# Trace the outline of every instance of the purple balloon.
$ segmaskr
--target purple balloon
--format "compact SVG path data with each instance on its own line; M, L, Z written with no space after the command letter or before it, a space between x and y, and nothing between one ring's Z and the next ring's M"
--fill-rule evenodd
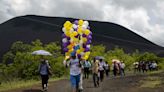
M83 37L87 37L87 35L83 34L82 35Z
M85 51L83 52L87 52L91 50L89 48L85 48Z
M63 43L63 46L64 48L67 47L68 44L67 43Z
M79 53L77 56L80 60L81 56Z
M86 44L83 44L83 48L86 48Z
M70 37L67 37L67 40L70 40Z
M68 48L64 48L63 50L64 52L68 52Z
M62 37L62 38L66 38L67 37L63 32Z
M67 44L68 45L71 43L68 41Z
M79 30L77 29L79 28L74 28L75 31Z
M88 38L86 39L91 40L92 38L92 36L90 35L86 37Z
M80 36L78 35L76 36L74 37L77 38Z
M90 40L88 40L86 44L91 44L92 41Z
M86 28L90 30L90 27L89 26Z
M74 24L78 25L78 20L76 20L75 19Z
M89 35L93 35L92 34L91 30Z

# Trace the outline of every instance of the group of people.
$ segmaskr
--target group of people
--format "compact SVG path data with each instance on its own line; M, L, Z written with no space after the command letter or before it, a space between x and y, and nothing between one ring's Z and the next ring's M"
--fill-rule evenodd
M139 72L144 72L142 73L149 71L147 70L152 71L159 69L158 68L157 62L153 61L145 62L146 61L141 61L139 62L135 62L133 63L134 69L134 73Z
M113 72L113 75L116 76L120 75L121 76L125 76L125 70L124 72L125 67L125 63L123 61L113 60L112 66L113 70L112 68Z
M63 61L64 66L69 67L70 69L70 80L72 88L72 92L78 92L83 90L83 79L87 79L89 78L89 74L92 73L93 83L93 84L95 87L99 87L100 82L103 82L104 76L105 74L107 78L108 77L109 77L111 67L110 66L107 61L106 63L103 58L94 58L93 61L91 61L80 59L75 56L71 56L70 58ZM39 66L39 72L41 76L42 82L42 87L45 92L48 88L48 83L49 75L51 75L52 74L50 65L47 60L43 59L41 59L41 64ZM121 75L121 76L125 75L125 74L124 70L125 66L124 62L120 62L114 61L112 65L113 72L114 76Z
M93 82L95 87L98 87L99 85L99 80L102 82L104 78L104 74L106 74L106 77L109 77L110 67L110 66L107 61L106 63L102 58L98 59L94 58L93 62L92 63L92 68Z
M65 59L63 63L65 66L70 68L70 81L72 86L72 90L74 90L71 92L78 92L79 90L83 90L83 85L82 87L83 81L83 79L87 79L89 78L89 74L92 73L93 83L95 87L99 87L100 82L103 82L104 76L105 74L107 78L108 76L109 78L110 70L110 66L107 61L106 63L103 58L94 58L93 61L83 60L84 59L79 59L75 56L70 56L72 57L66 60ZM125 66L124 62L113 62L112 67L113 65L113 70L114 76L118 76L116 75L119 74L123 76L124 74L125 76L125 74L124 70Z

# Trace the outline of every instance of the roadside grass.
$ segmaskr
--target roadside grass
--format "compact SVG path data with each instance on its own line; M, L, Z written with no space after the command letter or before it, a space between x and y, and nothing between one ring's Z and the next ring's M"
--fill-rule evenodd
M23 80L14 80L10 82L6 82L1 84L0 87L0 92L11 90L15 89L24 88L30 87L34 85L40 84L41 82L41 80L36 80L32 79L30 80L25 80L27 81ZM62 77L60 78L51 78L50 77L49 82L59 81L58 80L64 79L68 79L66 77Z
M161 85L162 83L162 78L161 77L153 76L148 76L148 77L144 79L139 82L141 84L140 87L142 88L146 88L144 87L149 88L155 88Z

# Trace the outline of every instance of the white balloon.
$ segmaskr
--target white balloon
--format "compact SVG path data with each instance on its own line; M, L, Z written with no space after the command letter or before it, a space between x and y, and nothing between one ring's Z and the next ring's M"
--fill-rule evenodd
M63 26L62 30L65 34L66 30Z
M70 41L71 43L75 41L71 38Z
M75 24L73 24L73 28L76 29L79 27Z
M85 46L88 48L90 48L90 45Z
M70 30L71 34L74 30L72 27Z
M63 38L62 41L64 43L66 43L68 41L67 38Z
M84 25L89 26L89 22L88 21L84 21Z
M80 40L80 45L84 44L83 43L83 40Z
M83 57L85 53L83 52L80 53L82 57Z
M88 26L84 25L82 25L82 30L86 30Z

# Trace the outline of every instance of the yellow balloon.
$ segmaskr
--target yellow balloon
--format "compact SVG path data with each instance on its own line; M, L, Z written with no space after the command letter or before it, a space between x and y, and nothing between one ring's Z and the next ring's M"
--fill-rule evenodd
M64 23L64 27L67 27L71 25L69 24L73 24L69 21L67 21Z
M72 45L68 45L67 47L68 49L72 49Z
M89 35L90 33L90 29L89 31L88 29L84 31L85 36L86 35Z
M82 38L82 40L84 43L87 42L87 38Z
M70 54L71 53L67 52L66 51L65 56L69 56Z
M82 29L80 28L78 28L77 32L79 33L77 34L82 34Z
M69 59L70 57L71 56L67 55L65 56L65 60Z
M70 37L73 38L74 36L73 32L72 34L71 32Z
M72 22L69 26L71 29L73 26Z
M73 48L68 51L69 53L73 52Z
M66 36L70 37L70 33L71 32L67 31L65 33Z
M83 25L84 21L83 20L79 20L78 24L81 26Z
M73 33L74 36L77 36L78 34L75 30Z
M82 53L84 50L84 48L81 47L80 50Z
M89 57L90 56L85 56L84 58L86 61Z
M90 52L86 52L85 55L89 56L90 54Z
M81 52L79 49L75 52L78 54L82 53Z
M72 27L72 24L70 24L64 27L67 31L70 31Z
M79 41L80 40L74 37L73 40L75 43L78 43Z

